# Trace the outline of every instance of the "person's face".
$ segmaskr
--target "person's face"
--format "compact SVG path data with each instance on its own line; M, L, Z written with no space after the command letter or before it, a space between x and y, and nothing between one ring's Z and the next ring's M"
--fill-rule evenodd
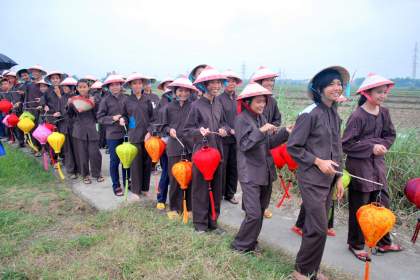
M165 82L162 87L164 92L166 92L168 89L168 85L172 82Z
M16 81L16 77L12 76L7 76L7 78L10 84L13 85L14 85Z
M222 84L221 80L213 80L208 82L206 88L207 86L208 94L210 95L215 97L215 96L219 95L220 91L222 88Z
M201 73L203 71L205 67L200 67L196 69L194 73L194 78L196 79Z
M253 98L250 104L250 107L254 112L258 114L262 114L266 105L266 97L264 96L257 96Z
M62 86L63 93L65 94L69 94L71 92L71 88L68 86Z
M121 84L119 83L112 83L109 85L109 89L112 94L117 94L121 92Z
M372 89L367 93L370 97L370 100L367 101L371 103L374 105L382 105L386 99L387 98L387 94L388 86L384 85Z
M261 85L265 88L271 92L274 88L275 80L275 78L267 78L269 79L264 79L261 81Z
M186 101L190 97L191 91L191 90L186 88L180 87L179 86L176 90L175 94L179 101Z
M233 92L235 91L238 84L236 79L232 78L228 78L226 87L225 88L226 91L229 92Z
M87 97L89 94L89 86L87 82L79 82L77 85L77 90L81 96Z
M343 91L343 89L341 81L337 79L334 79L328 86L323 89L323 96L329 101L336 102L341 95Z
M145 86L144 85L144 90L149 93L151 92L152 86L151 82L147 82Z
M25 72L24 71L21 75L21 79L25 81L26 82L30 81L30 78L29 73Z
M131 88L134 93L140 93L143 87L143 81L141 80L134 80L130 82Z
M42 75L41 71L35 69L31 71L32 75L35 80L37 80L41 79Z
M42 93L46 93L49 87L48 86L44 84L40 84L40 90Z
M1 90L2 92L6 92L9 91L10 85L8 80L3 80L1 83Z
M56 74L52 75L51 75L49 79L50 80L52 85L54 86L58 86L60 84L61 80L61 79L60 75Z

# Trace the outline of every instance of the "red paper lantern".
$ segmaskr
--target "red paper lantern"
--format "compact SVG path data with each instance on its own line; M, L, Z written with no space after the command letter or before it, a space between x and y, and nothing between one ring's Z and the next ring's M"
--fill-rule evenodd
M420 178L416 178L408 181L404 190L406 196L408 200L412 203L419 209L420 209Z
M55 131L57 127L53 124L49 123L45 123L44 126L52 132L53 132Z
M281 157L280 147L282 146L278 146L270 150L272 157L273 157L274 163L278 169L282 169L286 163L286 162L282 156Z
M1 100L0 101L0 111L5 114L6 114L13 108L13 104L9 101L7 99L3 99Z
M289 170L291 171L295 171L298 167L298 165L290 155L287 150L287 146L288 145L284 144L279 147L280 154L284 159L287 165Z
M19 119L17 115L13 113L11 114L10 114L7 121L8 121L8 123L11 127L15 127L19 121Z
M212 191L211 182L213 180L214 174L221 160L221 156L220 152L216 149L208 146L204 146L194 153L192 157L192 161L208 183L209 196L211 209L211 218L214 222L216 219L216 212L215 207L214 196Z
M213 177L216 170L221 160L221 156L220 152L216 149L211 147L205 146L202 147L202 148L195 152L192 158L193 163L194 163L206 181L210 181L213 180Z

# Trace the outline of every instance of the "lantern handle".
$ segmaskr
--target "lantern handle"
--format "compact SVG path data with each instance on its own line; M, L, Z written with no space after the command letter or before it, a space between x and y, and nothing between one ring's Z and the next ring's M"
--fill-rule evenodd
M182 147L183 148L183 152L184 152L185 146L176 135L175 138L179 143Z
M203 147L208 147L208 143L209 145L207 137L205 136L203 136L202 141Z

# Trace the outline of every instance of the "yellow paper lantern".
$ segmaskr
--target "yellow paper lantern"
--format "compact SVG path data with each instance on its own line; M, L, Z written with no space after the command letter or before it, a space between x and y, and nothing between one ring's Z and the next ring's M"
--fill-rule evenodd
M28 134L35 126L35 125L34 121L29 118L24 118L20 120L19 121L17 125L20 130L25 134Z
M65 135L61 133L57 132L54 132L50 134L47 139L48 144L51 146L56 154L60 153L62 147L65 141Z
M132 144L128 142L124 142L116 147L116 153L122 163L123 167L123 168L128 169L130 168L132 162L136 156L138 152L138 151L137 147Z

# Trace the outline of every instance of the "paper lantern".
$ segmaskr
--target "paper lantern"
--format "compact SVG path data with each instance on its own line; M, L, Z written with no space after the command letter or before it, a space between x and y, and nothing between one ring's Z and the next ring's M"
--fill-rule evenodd
M7 117L7 121L6 126L10 127L14 127L18 124L19 120L18 116L15 114L13 113L6 116Z
M93 109L95 105L90 99L80 96L75 96L71 98L70 97L69 103L72 104L79 113L81 112L85 112Z
M173 175L183 191L183 221L185 225L188 221L188 214L186 200L186 191L188 188L192 178L192 163L189 161L185 160L181 160L181 161L174 164L171 171Z
M342 179L344 189L347 189L350 183L351 179L351 177L348 171L347 170L343 170L343 174Z
M58 154L61 152L61 149L65 141L65 135L61 133L57 132L52 132L47 138L47 140L48 144L52 147L55 153Z
M380 239L386 235L393 227L395 223L396 218L392 211L386 208L379 204L375 203L371 203L363 206L358 209L356 216L362 232L364 236L366 245L369 247L369 259L371 252L372 248L376 246ZM365 268L365 280L369 280L369 261L366 261Z
M221 160L221 156L220 152L216 149L206 145L194 153L192 157L192 161L208 183L209 195L211 210L211 217L214 222L217 218L216 215L214 197L211 185L211 181L213 180L214 174L217 169L219 165Z
M281 145L280 145L276 147L275 148L270 150L271 154L273 158L274 163L278 169L281 169L286 165L286 161L284 159L281 155L280 149Z
M280 154L286 163L290 171L295 171L298 167L298 165L293 159L290 155L287 150L287 146L286 144L282 144L279 148L279 150Z
M165 143L160 137L156 136L152 136L146 141L145 142L145 148L150 157L152 161L152 163L156 164L159 160L163 153L166 147Z
M27 111L25 111L20 115L19 120L24 120L22 119L28 118L32 120L33 121L35 121L35 116L31 113Z
M9 101L7 99L3 99L1 100L0 101L0 110L3 114L7 114L13 107L13 104Z
M35 123L29 118L24 118L19 121L17 125L20 130L25 134L27 134L35 127Z
M408 181L405 187L404 192L408 200L415 205L417 209L420 209L420 178L416 178ZM420 218L418 218L416 227L414 231L413 235L411 239L412 243L415 244L419 233L420 231Z
M32 135L34 138L38 140L41 145L45 145L47 142L47 140L48 136L52 133L44 124L40 124L33 132Z
M57 127L53 124L49 123L45 122L47 123L44 123L45 128L46 128L52 132L56 131Z
M123 166L123 168L128 169L130 168L132 162L136 156L138 152L138 151L137 147L132 144L128 142L124 142L116 147L116 152Z

